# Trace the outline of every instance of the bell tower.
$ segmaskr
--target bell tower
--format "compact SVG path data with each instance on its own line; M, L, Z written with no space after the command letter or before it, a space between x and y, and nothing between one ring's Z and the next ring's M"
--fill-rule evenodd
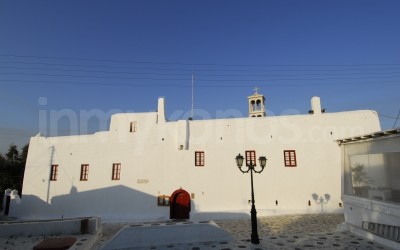
M255 92L253 95L249 96L248 95L249 113L249 117L266 117L265 106L265 99L263 95L258 93L259 88L255 87L257 88L254 88Z

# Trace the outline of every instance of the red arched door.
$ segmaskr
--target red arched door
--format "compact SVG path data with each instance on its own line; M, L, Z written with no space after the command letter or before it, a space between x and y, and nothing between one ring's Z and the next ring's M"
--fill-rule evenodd
M191 209L190 200L190 196L188 192L182 189L178 189L171 195L170 202L170 219L189 219L189 214Z

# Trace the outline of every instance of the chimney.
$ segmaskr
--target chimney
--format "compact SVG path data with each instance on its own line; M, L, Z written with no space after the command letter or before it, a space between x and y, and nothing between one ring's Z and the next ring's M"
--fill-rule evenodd
M159 97L158 100L158 106L157 113L158 119L158 123L164 123L166 122L165 111L165 101L164 97Z
M312 96L311 103L311 109L310 113L315 114L319 114L319 116L322 112L321 106L320 97L314 96L313 98Z

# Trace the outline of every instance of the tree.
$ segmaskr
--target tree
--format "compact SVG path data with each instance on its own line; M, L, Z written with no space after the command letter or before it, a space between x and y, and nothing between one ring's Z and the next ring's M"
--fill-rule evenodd
M0 154L0 169L4 168L5 166L5 164L6 160L2 154Z
M23 168L25 168L26 161L28 154L29 147L29 143L25 144L22 148L22 151L20 155L21 160L23 164Z
M365 171L364 169L364 165L359 163L357 163L352 167L353 177L353 181L356 187L359 187L369 185L373 183L372 179L371 179Z
M10 146L9 144L9 148L7 153L6 154L7 160L10 161L16 161L20 159L20 157L19 152L16 145L15 144L11 144Z
M26 160L28 152L29 144L26 144L22 149L21 154L18 150L17 146L12 143L9 147L8 151L4 156L0 154L0 190L2 193L5 189L9 188L18 190L21 195Z

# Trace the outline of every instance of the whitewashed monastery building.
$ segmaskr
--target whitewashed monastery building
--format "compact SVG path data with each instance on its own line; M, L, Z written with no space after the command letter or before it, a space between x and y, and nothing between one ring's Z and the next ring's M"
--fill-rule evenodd
M290 213L342 212L341 185L341 149L336 140L379 131L380 125L377 113L369 110L328 113L321 109L320 98L312 97L310 114L267 117L264 96L257 93L248 97L249 117L224 119L167 121L165 114L165 98L159 98L157 112L114 114L111 119L109 130L89 135L54 137L35 136L31 138L23 185L22 204L22 217L33 218L65 218L81 216L100 216L107 219L128 219L147 220L153 219L221 217L247 215L250 210L250 175L239 172L234 159L239 153L254 159L264 155L268 160L263 172L254 176L256 206L259 215Z

